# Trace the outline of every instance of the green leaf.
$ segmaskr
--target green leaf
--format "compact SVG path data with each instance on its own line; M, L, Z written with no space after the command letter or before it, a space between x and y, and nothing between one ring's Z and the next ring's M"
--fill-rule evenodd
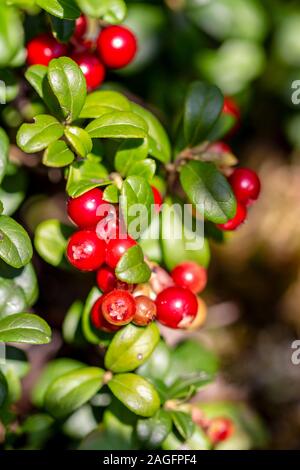
M6 6L2 0L0 7L0 19L1 17L0 26L0 68L4 68L11 65L12 59L16 56L23 45L23 41L24 33L23 29L20 15L17 9Z
M63 375L71 371L84 368L84 364L76 360L69 358L59 358L51 361L46 365L33 388L32 393L32 401L35 406L39 407L43 407L46 393L50 385L57 379Z
M195 429L195 425L193 421L192 420L191 415L185 412L179 411L172 411L171 413L172 419L179 434L185 439L189 439L192 435Z
M58 168L66 166L72 163L74 159L74 154L63 140L57 140L49 145L45 151L43 155L43 163L45 166L54 167Z
M183 122L185 139L187 144L192 145L198 144L205 139L208 133L215 123L222 112L223 104L223 96L220 90L216 86L200 82L195 82L190 85L185 102Z
M6 173L0 187L0 199L3 205L4 209L3 213L6 215L11 215L16 211L23 200L25 196L26 191L28 184L28 179L24 169L20 167L9 162L6 168Z
M32 247L30 239L27 233L21 225L9 217L1 214L0 219L0 258L4 260L9 265L16 268L21 268L29 262L32 256Z
M137 244L127 250L121 258L118 263L116 268L115 273L118 279L124 282L131 284L138 284L147 282L150 278L151 274L151 270L144 260L144 256L141 248Z
M155 379L162 379L162 381L168 372L171 361L170 349L169 348L164 341L161 340L151 355L147 360L138 370L138 374L150 379L154 378Z
M171 431L172 427L172 421L169 413L162 409L150 418L146 419L139 419L137 423L136 430L139 441L142 443L144 448L149 449L154 449L160 446L160 445L166 438Z
M128 171L128 175L135 175L140 176L144 178L149 182L152 180L156 170L156 165L155 161L149 158L146 159L138 162L137 162L131 165Z
M22 289L15 284L12 280L8 279L0 278L0 319L13 314L19 313L23 311L27 308L25 295Z
M45 344L50 342L51 338L51 330L47 323L39 317L33 314L23 313L11 315L0 320L0 341L5 342L15 342L35 344Z
M69 41L73 34L75 27L75 21L73 20L67 20L59 18L55 16L50 16L52 32L53 35L59 42L66 43Z
M193 161L186 164L182 169L180 173L180 181L184 190L193 204L198 205L198 211L202 213L206 219L216 223L224 223L233 218L236 212L236 200L227 179L218 171L214 164L195 161Z
M40 97L41 98L43 98L43 82L44 80L47 75L48 67L44 65L32 65L26 70L25 75L25 76L27 80L35 90Z
M152 210L154 202L153 194L150 184L141 176L128 176L122 185L121 192L120 208L128 233L135 238L141 233L149 227L151 220Z
M69 196L73 197L77 197L94 188L101 186L105 186L112 183L108 177L108 173L104 165L102 165L97 157L88 156L88 158L83 161L78 162L74 162L69 168L67 183L66 189Z
M119 172L122 177L126 176L131 166L136 163L143 160L147 157L148 151L148 139L127 139L122 142L119 147L115 155L114 165L117 172Z
M105 114L98 118L90 122L86 128L86 130L92 138L146 138L148 127L145 121L140 117L132 112L120 111L115 111L110 113Z
M94 18L98 18L102 17L105 13L107 9L107 6L108 0L101 0L101 2L98 1L100 0L76 0L77 3L79 7L85 15L90 16Z
M128 372L134 370L145 362L153 352L159 341L160 335L157 325L154 322L145 328L138 327L132 324L130 324L116 333L110 344L105 356L105 367L114 372Z
M39 115L34 118L35 123L29 124L26 123L21 126L17 134L17 144L24 152L29 153L34 153L43 150L47 147L53 142L62 137L64 129L62 125L53 117L49 115Z
M24 378L30 370L30 365L27 359L27 357L24 351L20 349L10 345L5 345L5 363L0 365L0 369L6 373L8 369L13 369L16 376L20 379Z
M198 426L196 426L193 433L191 437L185 441L177 436L173 433L170 433L161 446L163 450L182 450L183 448L187 451L188 450L211 450L211 444L206 434L203 429Z
M90 136L85 130L75 126L70 126L65 128L65 135L72 148L76 154L83 158L85 158L92 150L93 144Z
M44 221L39 224L35 231L34 244L37 251L42 258L48 263L54 266L58 266L62 264L64 260L64 257L68 239L74 230L72 228L61 223L56 219L50 219Z
M7 135L4 130L0 127L0 183L1 183L3 179L5 174L9 151L9 140Z
M14 313L18 313L24 310L24 308L34 304L37 298L38 292L37 278L33 267L31 263L28 263L24 268L16 269L1 261L0 264L0 302L1 306L0 308L1 314Z
M130 102L125 96L120 93L115 91L105 90L100 90L91 93L87 95L84 105L80 113L80 118L98 118L105 114L110 113L117 110L122 111L130 111Z
M163 127L156 117L149 111L139 105L135 103L131 102L131 107L132 111L144 119L148 126L148 134L149 150L149 154L154 157L158 160L164 163L168 163L171 158L171 147L169 139L167 134Z
M86 300L83 311L82 316L82 328L83 334L86 340L91 343L94 344L107 346L111 340L112 334L104 332L100 330L95 328L91 322L90 316L91 310L93 306L96 301L102 294L100 290L96 287L93 287L89 293Z
M185 261L193 261L205 267L209 264L210 257L210 253L208 241L204 238L202 221L200 221L192 232L188 226L183 224L182 205L172 205L170 200L166 199L162 208L161 221L161 244L163 255L163 259L166 266L170 271L177 265Z
M63 337L66 343L73 344L81 344L83 338L81 328L81 322L83 311L83 303L78 300L72 304L67 313L64 319L62 327L62 331Z
M0 409L2 408L7 398L8 394L8 387L6 379L0 369Z
M108 383L108 385L113 394L131 411L139 416L150 417L156 413L160 406L160 399L154 387L143 378L135 374L129 373L125 374L116 374Z
M127 10L126 4L124 0L107 0L108 8L103 16L103 20L109 23L114 24L122 23L126 16Z
M99 391L103 384L103 378L104 372L101 368L91 367L87 367L85 368L77 369L62 375L51 383L45 395L45 405L52 415L58 418L65 417L88 401Z
M114 204L119 202L119 199L120 193L116 185L112 184L108 185L103 192L103 199L107 202Z
M72 20L78 18L80 15L80 11L74 0L36 0L37 5L38 5L52 15L61 18Z
M85 101L86 95L86 80L79 66L71 59L67 57L59 57L61 58L51 60L48 67L48 80L51 88L60 105L64 117L69 124L78 117Z

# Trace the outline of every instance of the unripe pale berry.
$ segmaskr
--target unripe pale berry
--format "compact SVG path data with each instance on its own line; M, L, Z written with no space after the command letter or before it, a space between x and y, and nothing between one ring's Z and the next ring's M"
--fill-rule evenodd
M97 47L99 56L103 62L108 68L117 69L122 68L129 64L133 59L137 50L137 42L134 34L127 28L123 26L108 26L101 31L97 40Z
M238 202L237 203L237 208L235 216L224 224L218 224L217 226L220 230L227 231L231 231L237 229L245 220L247 216L247 211L246 207L242 204Z
M259 195L261 186L260 181L256 173L252 170L248 168L236 168L228 179L231 186L235 195L237 200L241 203L247 205L257 199Z
M183 287L173 286L174 287L169 287L158 294L156 301L157 313L157 318L160 323L171 328L187 328L192 322L196 316L198 307L197 297L189 290Z
M156 306L154 302L148 297L144 295L140 295L140 296L135 297L136 305L136 310L135 314L133 318L133 323L134 323L139 326L145 326L152 322L155 319L156 315Z
M52 59L60 57L66 55L68 49L66 45L58 42L52 35L46 34L42 34L38 36L29 41L26 47L27 49L27 63L30 65L43 65L47 66Z
M67 204L67 208L68 214L70 218L77 226L81 228L94 227L104 216L97 215L100 205L104 203L103 198L103 192L99 188L95 188L75 198L69 198Z
M99 239L96 233L91 230L81 230L74 233L70 238L67 247L67 257L70 263L76 268L83 271L91 271L99 269L103 263L105 258L105 242Z
M111 324L119 326L124 325L129 323L133 320L136 309L136 305L134 297L127 291L121 290L119 289L115 289L110 292L103 295L101 307L104 318Z
M89 52L83 52L77 53L72 54L72 58L80 67L86 80L87 87L89 90L93 90L100 86L103 81L105 77L105 68L98 58L93 54Z
M171 275L173 280L176 285L184 287L189 289L196 294L200 292L205 288L207 281L207 273L205 268L192 261L187 261L189 262L184 262L178 265L172 270Z

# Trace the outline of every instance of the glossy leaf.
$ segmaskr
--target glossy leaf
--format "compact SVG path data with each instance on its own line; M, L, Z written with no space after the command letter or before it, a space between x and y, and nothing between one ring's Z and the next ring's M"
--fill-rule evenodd
M160 399L154 387L143 378L135 374L129 373L125 374L116 374L108 383L108 385L113 394L131 411L139 416L150 417L156 413L160 406Z
M123 177L127 175L129 170L132 165L146 158L148 153L148 139L127 139L121 143L115 155L114 165L117 172L119 172Z
M156 347L151 355L143 365L138 369L138 373L143 376L147 378L161 379L163 380L167 373L171 362L171 353L170 349L165 342L161 340Z
M73 232L72 228L61 223L56 219L50 219L40 223L36 229L35 233L34 244L36 249L39 254L45 261L54 266L59 266L64 260L65 251L68 239Z
M152 353L157 345L160 337L159 330L156 324L154 322L144 328L138 327L132 324L130 324L116 333L110 344L105 357L105 364L106 368L114 372L128 372L135 369L146 361Z
M75 21L63 19L59 18L55 16L51 16L51 21L52 33L55 38L60 42L66 43L69 41L73 34L75 27Z
M48 80L51 88L60 105L64 117L69 124L78 117L85 101L86 93L86 81L80 67L71 59L67 57L59 57L61 58L51 60L48 67Z
M52 15L62 18L68 19L72 20L78 18L80 15L80 11L74 0L36 0L37 5L38 5Z
M69 309L64 319L62 327L62 331L63 337L66 343L73 344L80 344L83 338L81 328L81 322L83 310L83 303L78 300L73 303Z
M192 435L195 429L195 425L193 421L192 420L191 415L185 412L179 411L175 410L177 411L172 411L171 416L176 428L179 433L185 440L190 438Z
M193 231L191 231L189 226L183 225L182 214L182 205L174 206L173 207L170 200L164 200L165 204L163 206L161 218L161 244L164 262L169 271L171 270L178 264L185 261L194 261L205 267L209 264L210 256L210 251L208 242L204 237L204 230L203 223L199 220Z
M149 111L137 104L132 102L131 107L132 111L144 119L148 126L148 131L149 153L152 156L164 163L169 163L171 156L171 148L169 139L167 134L163 127L156 117Z
M16 211L23 200L25 196L26 191L28 184L28 179L24 169L20 167L9 162L6 167L6 173L2 182L0 186L0 200L2 203L4 208L3 213L5 215L11 215Z
M120 193L116 185L112 184L111 184L107 186L103 192L103 199L107 202L114 204L119 202L119 199Z
M195 82L190 85L185 102L183 124L186 144L193 145L197 144L204 140L205 140L207 134L217 120L221 113L223 106L223 96L220 90L216 86L204 83L205 82Z
M122 111L130 111L130 103L126 97L120 93L115 91L107 90L100 90L91 93L87 95L85 102L80 114L80 118L98 118L105 114L110 113L117 110Z
M149 280L151 275L151 271L149 267L145 262L143 253L141 248L137 244L127 250L121 258L117 264L115 272L118 279L122 281L127 283L134 284L144 283Z
M42 344L49 343L51 339L51 330L47 323L41 318L33 314L23 313L10 315L0 320L0 342L15 342L35 344Z
M136 430L139 441L141 442L144 448L149 449L154 449L160 446L160 445L166 438L171 431L172 427L172 421L169 413L161 408L155 415L150 418L146 419L139 419L137 423Z
M28 68L25 73L25 76L27 80L35 90L42 99L43 97L43 82L45 78L47 75L48 67L43 65L36 64L29 67Z
M25 310L27 306L25 296L23 290L15 284L12 280L8 279L0 278L0 319L13 314L19 313Z
M105 21L112 24L116 24L121 23L125 19L127 10L125 1L123 0L108 0L107 5L108 3L108 7L103 17L104 21Z
M156 166L155 161L149 158L147 158L147 159L137 162L131 165L128 171L129 176L133 175L140 176L144 178L149 182L151 181L154 175L156 170Z
M84 367L84 364L76 360L69 358L59 358L51 361L46 365L33 388L32 395L32 400L34 405L40 407L44 406L44 401L45 395L50 385L57 379L63 375L74 370L80 369Z
M86 368L77 369L62 375L51 383L45 395L45 406L54 417L61 418L68 415L88 401L99 391L103 384L102 380L103 380L104 371L102 369L94 367L84 367Z
M73 197L77 197L83 194L91 189L101 186L105 186L111 183L111 181L108 177L108 173L104 165L101 164L99 158L90 156L83 161L78 162L74 162L69 168L67 183L66 189L69 196Z
M30 239L27 233L21 225L8 216L2 215L0 217L0 258L4 260L9 265L16 268L21 268L29 262L32 256L32 247Z
M63 133L63 126L53 117L49 115L39 115L34 118L35 123L31 124L26 123L21 126L17 134L17 144L24 152L31 153L37 152L43 150L48 147L51 143L62 137Z
M146 229L150 225L153 205L154 203L153 192L148 182L141 176L132 175L127 177L122 186L121 191L120 209L129 234L135 238Z
M19 50L22 46L24 34L20 15L17 9L6 6L3 0L0 5L0 19L1 17L0 26L0 68L4 68L11 64L12 59L15 57Z
M76 154L83 158L85 158L91 151L93 146L91 138L87 132L79 127L74 126L70 126L65 128L65 135L73 150Z
M225 177L217 169L214 164L195 161L185 164L180 173L180 181L184 190L193 204L198 205L206 219L216 223L224 223L235 216L236 208L236 201L231 188Z
M7 163L8 159L9 149L9 140L7 135L4 130L0 127L0 183L1 183L4 177Z
M63 140L57 140L49 145L45 151L43 155L43 163L45 166L54 167L58 168L66 166L72 163L74 159L74 154Z
M99 345L103 345L107 346L111 340L112 334L104 332L100 330L95 328L91 322L90 315L92 307L96 301L102 294L100 290L96 287L93 287L89 293L86 300L83 311L81 319L82 319L82 328L83 334L86 340L90 343Z
M139 116L131 112L119 111L115 111L104 115L88 124L86 130L92 138L144 138L147 134L148 127L145 121Z

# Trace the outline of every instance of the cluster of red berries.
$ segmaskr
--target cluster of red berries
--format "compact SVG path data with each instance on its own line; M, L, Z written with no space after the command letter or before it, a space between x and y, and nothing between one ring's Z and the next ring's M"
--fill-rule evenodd
M260 191L260 181L258 175L252 170L248 168L235 168L228 179L237 201L237 207L235 216L224 224L219 224L218 227L222 230L229 231L234 230L244 222L247 216L247 208L258 198Z
M71 47L65 44L59 42L50 34L42 34L32 39L27 45L27 61L29 65L48 65L52 59L68 55L79 65L86 79L88 89L93 90L100 86L105 77L106 68L113 69L119 69L124 67L132 61L137 51L137 43L135 35L127 28L123 26L109 26L102 28L98 36L95 40L90 40L85 37L88 30L88 19L82 14L76 21L74 34L71 39Z
M185 262L175 267L170 275L159 266L149 262L152 271L152 275L148 284L142 285L136 285L128 284L117 279L115 269L123 254L130 248L136 245L136 241L122 230L120 235L120 222L118 214L118 207L113 206L114 210L113 216L108 212L98 210L106 203L103 198L103 193L99 188L95 188L76 198L69 198L67 208L68 214L73 223L79 228L69 239L67 249L67 258L72 265L81 271L97 271L96 276L97 285L103 294L95 303L91 312L91 321L95 327L107 332L114 332L124 325L132 322L140 326L145 326L156 319L161 323L172 328L196 328L202 324L206 315L206 308L204 302L195 295L205 288L207 280L206 270L202 267L193 262ZM153 187L154 200L158 211L163 199L159 192ZM102 226L102 231L99 230L99 222Z

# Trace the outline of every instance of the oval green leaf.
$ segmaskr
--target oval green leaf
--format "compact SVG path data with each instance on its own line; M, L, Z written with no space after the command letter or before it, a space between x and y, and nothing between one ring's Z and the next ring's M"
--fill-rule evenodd
M10 315L0 320L0 342L16 342L34 344L45 344L50 342L51 338L51 330L47 323L41 318L34 314L22 313Z
M148 127L145 121L139 116L131 112L119 111L115 111L104 115L88 124L86 130L92 138L146 138Z
M115 273L118 279L124 282L131 284L131 283L135 284L144 283L150 279L151 273L149 266L145 263L144 258L143 252L139 245L135 245L127 250L121 258L118 263L116 268Z
M40 256L48 263L54 266L58 266L64 264L64 257L68 239L73 232L72 228L63 224L56 219L50 219L40 223L36 229L35 233L34 242L35 247Z
M117 374L108 382L108 386L114 395L131 411L139 416L150 417L156 413L160 406L160 399L153 385L151 384L143 378L135 374L128 373L126 374Z
M30 239L27 233L21 225L11 218L2 214L0 217L0 258L4 260L9 265L16 268L21 268L29 262L32 256L32 247Z
M160 335L157 325L154 322L145 328L140 327L130 324L116 333L110 344L105 357L105 367L114 372L128 372L134 370L145 362L153 352L159 341Z
M64 130L63 126L53 117L49 115L39 115L34 118L34 123L30 124L24 123L20 128L17 134L17 144L24 152L28 153L32 153L37 152L43 150L48 147L51 143L62 137Z
M37 5L38 5L49 13L59 18L72 20L78 18L80 15L80 11L74 0L36 0Z
M43 154L43 163L45 166L57 168L63 167L71 164L74 159L74 154L63 140L59 140L50 144Z
M75 126L70 126L65 128L65 135L69 143L76 154L83 158L85 158L91 151L93 146L91 137L89 135L85 130Z

